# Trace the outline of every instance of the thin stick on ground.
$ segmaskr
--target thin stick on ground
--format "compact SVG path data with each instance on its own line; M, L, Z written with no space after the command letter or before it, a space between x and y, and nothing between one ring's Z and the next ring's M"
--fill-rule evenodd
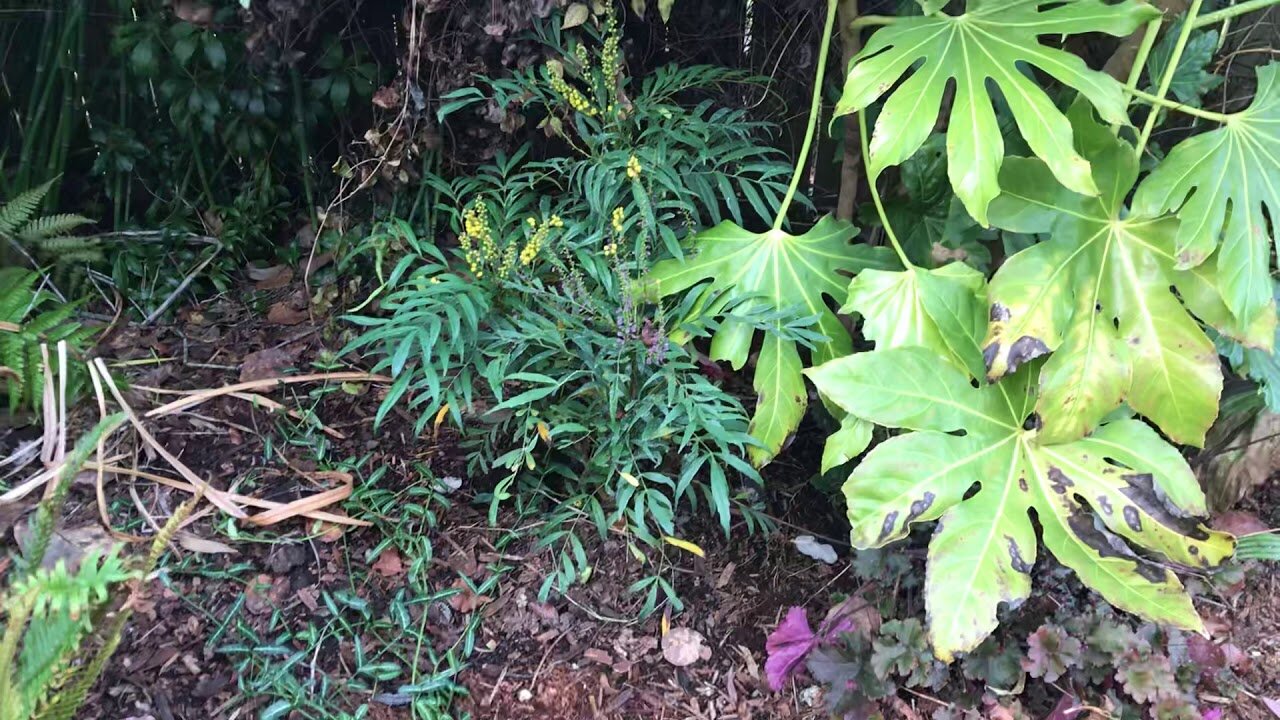
M215 397L248 391L265 389L289 384L332 381L337 382L366 382L380 384L387 384L393 380L389 377L362 372L335 372L306 375L278 377L240 383L223 387L196 391L192 394L147 412L144 417L151 418L158 417L197 405Z

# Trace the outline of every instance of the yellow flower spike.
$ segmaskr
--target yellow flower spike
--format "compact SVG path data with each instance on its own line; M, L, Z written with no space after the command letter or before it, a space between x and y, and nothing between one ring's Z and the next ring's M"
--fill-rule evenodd
M688 541L679 538L663 535L662 540L663 542L683 550L701 558L705 558L705 551L698 545Z
M639 178L643 169L641 164L635 155L631 155L626 166L626 171L628 178L634 180Z
M531 216L527 218L526 223L531 227L536 227L537 221L535 217Z

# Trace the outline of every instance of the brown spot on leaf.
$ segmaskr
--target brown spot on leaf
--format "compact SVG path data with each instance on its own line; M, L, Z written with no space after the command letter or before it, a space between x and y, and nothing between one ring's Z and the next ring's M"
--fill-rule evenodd
M1123 516L1126 523L1133 531L1138 532L1142 531L1141 519L1137 509L1134 506L1128 505L1123 508Z
M1026 492L1029 490L1028 482L1025 477L1019 477L1018 484L1021 491Z
M1068 477L1057 467L1049 467L1048 476L1052 484L1051 487L1054 492L1061 495L1066 493L1068 488L1074 486L1074 482Z
M920 499L912 503L905 521L908 524L925 513L932 505L936 498L934 493L926 491Z
M1104 514L1109 516L1113 514L1113 507L1108 497L1103 495L1097 497L1097 506Z
M893 532L896 526L896 522L898 515L898 511L893 511L886 515L882 526L882 530L878 540L883 541L889 537Z
M1152 583L1162 583L1168 581L1168 573L1164 568L1139 557L1120 539L1095 522L1093 517L1085 511L1077 509L1068 517L1068 525L1072 533L1081 541L1096 551L1102 559L1117 558L1131 560L1134 564L1134 569L1137 574Z
M1019 548L1015 539L1011 536L1006 535L1006 539L1008 543L1008 550L1012 568L1020 573L1029 574L1034 566L1025 560L1022 556Z
M1011 313L1009 309L1000 303L993 303L990 308L989 313L989 322L1002 322L1011 319Z
M1200 523L1170 502L1155 486L1153 476L1149 473L1131 473L1121 476L1126 483L1121 489L1124 495L1136 505L1135 512L1139 509L1158 523L1192 539L1201 541L1209 539L1210 534Z
M1013 343L1008 353L1008 364L1009 372L1013 372L1024 363L1049 353L1049 349L1040 339L1029 336L1023 336Z

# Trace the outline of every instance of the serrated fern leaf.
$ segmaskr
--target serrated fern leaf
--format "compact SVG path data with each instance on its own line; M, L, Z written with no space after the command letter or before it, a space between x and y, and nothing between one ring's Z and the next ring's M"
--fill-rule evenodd
M29 221L16 233L20 239L34 243L41 244L43 249L47 251L52 247L57 247L51 241L63 239L64 234L80 226L92 223L92 220L77 214L63 213L36 218ZM85 241L81 239L71 239L84 245ZM47 246L42 244L49 242Z
M0 235L6 235L11 234L28 221L36 210L54 181L50 181L44 184L21 193L0 208Z

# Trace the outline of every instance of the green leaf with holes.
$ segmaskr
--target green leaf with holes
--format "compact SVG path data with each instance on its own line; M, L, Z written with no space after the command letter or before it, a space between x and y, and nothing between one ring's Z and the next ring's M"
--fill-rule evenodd
M1089 438L1051 444L1029 421L1035 409L1033 363L1000 383L975 385L966 373L931 349L907 346L840 357L805 372L821 392L849 414L879 425L907 431L877 446L857 465L844 486L853 544L860 548L880 547L906 536L912 524L938 520L929 548L925 593L930 638L936 655L945 661L977 647L996 627L999 604L1017 605L1029 596L1037 546L1033 510L1046 548L1114 606L1178 628L1200 631L1203 625L1177 577L1165 566L1136 554L1132 544L1180 565L1213 567L1232 555L1234 542L1231 536L1205 528L1194 517L1206 514L1205 499L1193 474L1179 452L1139 419L1121 419L1103 423Z
M1123 402L1153 421L1171 440L1200 446L1215 417L1223 379L1214 345L1171 287L1198 283L1197 297L1186 304L1209 322L1215 321L1216 278L1196 277L1175 271L1174 240L1180 225L1175 217L1129 214L1124 202L1138 175L1138 160L1132 148L1094 120L1088 105L1078 102L1069 110L1079 153L1091 162L1101 195L1083 196L1055 182L1050 169L1038 159L1007 158L1001 173L1002 195L991 204L991 222L1006 230L1044 234L1048 238L1008 258L989 283L990 321L983 350L989 378L1008 376L1029 360L1052 353L1040 372L1037 412L1044 424L1040 434L1053 442L1073 440L1089 433Z
M1268 216L1273 224L1280 215L1280 62L1257 68L1257 89L1250 107L1233 115L1221 128L1189 138L1178 144L1139 187L1133 201L1134 212L1148 215L1175 210L1181 222L1174 239L1174 255L1179 269L1201 265L1218 248L1216 263L1227 308L1246 326L1274 310L1270 272L1274 228L1268 233Z
M851 275L869 267L892 267L888 249L851 244L858 228L828 216L803 235L796 236L777 229L755 234L727 221L690 238L695 256L658 262L642 282L645 295L652 300L699 287L704 291L724 291L715 306L703 311L715 315L730 301L743 300L736 306L744 311L763 309L782 312L793 311L797 317L817 316L816 330L827 338L813 347L814 364L852 351L849 335L825 299L842 300ZM798 425L807 405L800 353L795 341L782 339L782 318L778 319L776 332L769 332L761 343L753 383L758 402L751 424L751 434L765 445L752 451L752 460L758 467L773 458ZM736 371L746 365L756 328L730 315L725 317L711 339L710 355L713 360L727 360Z
M948 115L947 145L948 173L954 190L976 221L988 225L987 205L1000 193L997 178L1005 153L988 84L994 82L1032 152L1043 160L1060 183L1087 196L1098 193L1088 162L1073 150L1071 125L1026 70L1033 67L1084 95L1109 123L1128 123L1122 86L1108 75L1088 68L1083 60L1070 52L1041 44L1038 37L1100 32L1123 37L1160 14L1149 5L1131 0L1110 4L1097 0L968 0L965 14L899 18L874 33L852 64L835 114L858 112L887 94L870 142L869 171L873 180L884 168L902 163L922 146L937 122L947 87L954 84L954 96ZM897 83L910 70L910 76Z

